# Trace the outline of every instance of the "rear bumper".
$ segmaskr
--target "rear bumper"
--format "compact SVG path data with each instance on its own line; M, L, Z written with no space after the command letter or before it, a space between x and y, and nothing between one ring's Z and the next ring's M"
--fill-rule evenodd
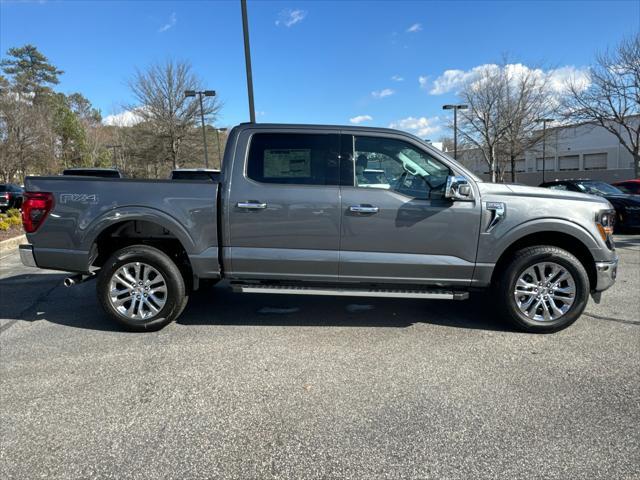
M20 245L19 248L20 258L23 265L30 267L37 267L33 251L33 245Z
M596 262L595 266L596 266L597 279L596 286L594 291L599 292L606 290L612 286L615 282L617 274L618 258L616 257L613 261L603 262Z

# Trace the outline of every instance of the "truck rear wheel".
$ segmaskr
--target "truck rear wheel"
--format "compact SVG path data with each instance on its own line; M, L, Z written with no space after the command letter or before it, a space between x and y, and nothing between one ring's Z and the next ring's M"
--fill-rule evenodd
M166 254L156 248L145 245L134 245L116 251L104 264L98 277L97 292L100 303L107 314L130 331L151 331L161 329L179 316L185 308L188 299L184 279L178 267Z
M564 329L577 320L585 309L589 294L589 280L585 268L577 258L565 250L552 246L537 246L526 248L516 252L503 272L498 285L499 304L505 316L520 330L533 333L550 333Z

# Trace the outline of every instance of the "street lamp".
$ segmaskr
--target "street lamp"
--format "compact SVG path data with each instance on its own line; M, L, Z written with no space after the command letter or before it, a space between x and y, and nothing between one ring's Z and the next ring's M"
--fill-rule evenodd
M546 127L547 123L553 122L555 120L551 118L539 118L535 119L535 123L543 123L543 147L542 158L543 160L542 179L543 184L545 180L546 160ZM537 170L537 164L536 167Z
M219 133L222 132L226 132L227 130L227 128L216 128L217 141L219 160L219 164L221 168L222 166L222 159L220 145L220 138Z
M208 168L208 157L205 124L204 119L203 96L208 97L216 96L216 92L214 90L194 91L196 90L185 90L185 97L194 97L197 95L199 98L201 114L201 120L203 136L205 164L205 168Z
M454 159L458 160L457 159L457 111L460 110L468 109L468 105L464 104L448 104L442 106L443 110L454 110Z
M253 85L251 62L249 35L249 29L246 0L241 0L241 10L243 30L245 60L247 83L248 98L250 119L251 124L256 122L254 102Z

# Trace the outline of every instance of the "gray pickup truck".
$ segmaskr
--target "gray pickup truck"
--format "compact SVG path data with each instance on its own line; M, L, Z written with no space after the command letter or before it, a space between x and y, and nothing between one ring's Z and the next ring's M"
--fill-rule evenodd
M24 265L76 272L64 282L69 285L97 277L97 296L107 314L133 331L157 330L180 316L191 292L224 277L237 292L387 297L464 300L475 290L493 295L495 308L519 328L531 332L553 332L568 326L582 314L590 294L599 302L600 293L614 284L618 261L611 236L615 212L605 199L584 194L515 185L485 183L449 157L412 135L388 129L302 125L241 124L230 132L220 177L197 180L145 180L78 177L27 177L23 220L29 244L19 247Z

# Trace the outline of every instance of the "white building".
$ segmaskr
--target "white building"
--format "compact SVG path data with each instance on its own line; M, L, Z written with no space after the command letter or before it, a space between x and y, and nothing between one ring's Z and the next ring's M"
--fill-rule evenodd
M547 129L544 169L544 179L548 181L556 179L579 178L588 178L612 182L634 178L633 157L612 133L601 127L591 124L578 124ZM543 182L542 140L535 147L516 160L516 182L536 186ZM489 169L479 149L458 150L458 160L483 179L489 179ZM507 164L504 177L507 182L511 181L511 166ZM640 115L635 119L640 122Z

